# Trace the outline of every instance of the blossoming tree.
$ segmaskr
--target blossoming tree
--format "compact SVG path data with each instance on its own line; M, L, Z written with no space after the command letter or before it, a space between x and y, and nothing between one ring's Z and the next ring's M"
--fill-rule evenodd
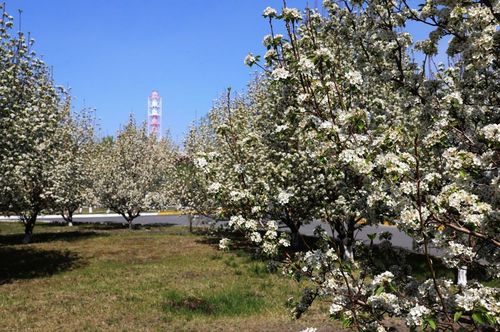
M66 106L65 118L62 124L62 129L61 136L63 145L59 160L56 166L57 181L54 188L55 206L69 226L72 226L73 216L74 212L85 203L89 201L89 196L91 185L91 160L95 144L93 121L93 114L91 110L85 109L78 112L73 112L69 109L70 103L68 102Z
M216 187L219 194L230 188L240 188L242 204L232 211L232 222L253 233L253 225L280 204L285 206L297 199L305 208L304 216L319 218L331 226L337 241L321 231L318 249L298 254L287 262L287 272L309 277L317 286L306 290L294 313L299 317L317 297L331 297L330 316L360 330L384 330L387 316L403 317L410 328L452 329L498 326L500 322L499 291L476 282L466 283L467 266L482 266L494 277L498 277L498 176L499 118L498 79L498 8L489 2L428 1L417 10L404 1L324 1L326 18L314 11L285 8L280 12L268 7L263 13L270 23L271 33L263 39L267 50L262 65L259 57L249 55L244 63L263 67L268 78L261 83L264 91L248 106L240 107L241 120L234 111L221 122L221 143L228 139L227 150L222 143L206 164L222 179ZM375 223L390 218L401 231L412 237L427 262L428 280L418 280L397 266L380 272L365 259L358 263L352 262L352 243L360 221ZM435 270L436 258L431 253L442 257L444 264L457 270L457 282L438 277ZM269 195L259 207L266 212L255 216L256 186L241 187L242 183L256 183L260 181ZM408 23L429 30L428 39L416 42L406 30ZM278 245L274 225L264 238L252 237L263 246ZM258 157L240 162L232 156L247 155L250 140ZM281 21L287 36L276 34L275 21ZM448 64L435 64L435 59L448 57ZM444 40L449 42L446 51L438 44ZM259 174L259 167L270 171Z
M158 143L156 139L147 135L145 125L137 126L132 116L131 116L127 125L118 133L116 140L103 142L96 151L92 166L94 173L92 186L99 203L124 217L130 229L133 229L133 220L139 216L142 211L156 204L154 197L160 197L159 192L164 175L165 155L161 149L163 145Z
M192 230L193 217L200 216L211 218L215 216L218 208L219 207L210 196L208 188L207 167L206 160L200 156L214 150L213 129L208 118L200 120L197 124L193 124L190 128L184 143L184 148L182 152L178 151L175 155L169 173L169 180L164 192L168 196L172 198L176 205L180 207L188 215L190 223L190 230Z
M13 19L1 6L2 18L0 22L0 132L0 144L0 204L2 211L18 214L25 226L25 235L24 242L29 242L37 217L42 210L52 206L54 199L54 190L57 180L56 168L62 152L61 132L64 115L63 99L64 93L54 85L47 67L36 55L32 49L33 40L27 38L23 32L11 33Z

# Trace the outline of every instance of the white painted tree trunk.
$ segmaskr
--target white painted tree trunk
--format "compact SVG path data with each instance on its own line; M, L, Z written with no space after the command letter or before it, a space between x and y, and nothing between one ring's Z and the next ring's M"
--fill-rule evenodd
M467 266L461 266L458 268L457 275L457 285L465 287L467 284Z
M68 226L71 227L73 226L73 223L72 222L68 222Z
M353 246L351 245L343 245L344 247L344 260L353 262L354 260L353 250Z
M106 213L109 214L110 213L110 209L107 209Z
M83 209L81 206L79 209L79 214L81 214Z
M93 213L93 207L91 206L89 206L88 211L89 213Z

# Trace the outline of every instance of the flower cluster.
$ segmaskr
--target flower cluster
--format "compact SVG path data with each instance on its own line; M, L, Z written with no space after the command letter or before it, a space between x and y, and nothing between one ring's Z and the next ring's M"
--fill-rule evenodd
M416 306L410 309L407 316L406 317L406 322L408 326L413 327L422 326L424 321L423 318L424 317L430 314L431 314L431 310L424 306L420 305L416 305Z
M224 238L219 241L219 249L222 250L228 250L231 243L231 240L227 238Z
M367 303L371 305L374 310L379 310L386 311L393 314L399 314L401 310L398 303L398 299L396 295L389 293L382 292L381 294L377 295L373 295L368 298Z
M394 276L390 271L387 271L375 276L372 282L372 285L376 286L381 285L385 285L383 284L389 283L393 280Z

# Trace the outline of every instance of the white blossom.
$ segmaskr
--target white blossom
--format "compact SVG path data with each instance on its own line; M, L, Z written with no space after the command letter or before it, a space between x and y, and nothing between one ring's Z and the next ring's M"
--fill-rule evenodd
M500 143L500 124L490 124L485 126L481 129L482 133L486 139L493 142Z
M290 240L286 238L280 238L278 242L279 245L285 247L289 247L290 245Z
M242 228L246 221L242 216L238 215L239 216L232 216L229 221L228 226L233 228L238 229Z
M264 241L262 247L262 251L266 254L271 256L277 253L277 248L278 248L276 244L268 241Z
M246 193L238 190L234 190L229 193L230 199L232 201L236 202L240 201L246 197L247 196Z
M393 280L394 276L391 272L387 271L375 276L372 282L372 285L376 286L377 285L381 285L385 283L389 283Z
M406 209L401 212L401 214L399 220L399 225L404 228L412 230L416 230L415 231L420 229L420 217L417 209Z
M460 93L455 91L445 96L443 99L446 103L453 104L461 105L463 104L463 100L461 96L460 97Z
M272 78L276 80L282 80L286 79L290 77L290 74L286 69L279 67L272 72Z
M357 71L350 71L346 73L346 78L352 85L356 85L358 86L362 84L363 83L363 79L361 73Z
M282 16L286 19L284 20L295 20L295 21L303 19L302 18L302 16L299 10L295 8L283 8Z
M283 191L281 191L278 195L277 199L279 204L284 205L289 203L289 199L293 196L293 194Z
M248 66L251 66L256 63L256 59L251 53L247 55L244 60L244 64Z
M280 125L276 126L275 132L278 133L279 133L287 129L288 129L288 125L284 124L285 125Z
M401 309L399 305L397 296L390 293L383 292L378 295L373 295L369 297L367 301L374 309L379 310L383 310L397 314L399 313Z
M222 186L220 183L216 182L214 182L209 185L207 189L209 193L213 193L212 194L219 192Z
M231 243L231 240L227 238L224 238L219 241L219 249L222 250L228 250Z
M199 157L199 158L194 159L194 163L196 167L204 171L207 170L208 164L207 160L203 157Z
M328 130L333 128L333 126L332 122L328 121L324 121L320 124L319 128L323 130Z
M330 316L331 315L336 315L343 311L344 311L344 307L338 304L334 303L332 303L329 309Z
M299 60L299 65L304 72L311 72L315 69L315 65L314 64L311 60L306 58L303 58Z
M252 232L250 236L250 240L255 243L259 243L262 242L262 238L259 232Z
M268 7L267 6L263 12L263 16L266 17L272 18L277 16L277 12L274 8Z
M459 258L469 260L473 259L474 253L471 248L456 242L452 241L447 241L446 246L446 250L442 258L446 265L450 267L457 267L459 264L459 260L456 259Z
M430 314L432 312L427 307L420 305L416 305L415 307L411 308L407 316L406 317L406 324L411 327L412 326L421 326L423 323L423 317Z

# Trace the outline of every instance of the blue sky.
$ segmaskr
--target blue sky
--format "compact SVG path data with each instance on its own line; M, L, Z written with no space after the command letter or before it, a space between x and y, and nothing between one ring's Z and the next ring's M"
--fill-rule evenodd
M147 98L152 89L157 89L163 98L164 112L163 121L164 129L169 129L174 139L180 142L188 126L195 118L206 114L215 99L228 87L241 91L252 76L253 70L242 64L247 52L263 53L262 38L268 31L268 24L261 14L266 6L281 7L281 0L185 0L181 1L159 0L11 0L7 0L7 10L18 20L17 10L22 9L22 30L30 33L36 41L35 49L54 70L54 78L58 84L71 88L75 108L86 106L95 108L103 134L115 134L118 128L126 122L131 111L140 122L146 119ZM303 6L306 1L288 0L288 6Z
M147 97L153 89L158 90L163 98L163 128L169 130L174 140L180 143L190 123L208 112L214 99L218 98L229 86L238 92L243 90L255 71L243 65L243 59L248 53L261 54L265 51L261 42L263 36L269 33L267 20L262 17L262 11L267 6L282 8L281 0L56 0L7 0L7 10L18 19L17 9L22 9L22 30L30 33L36 41L35 49L54 70L54 78L58 84L71 88L74 108L94 107L103 135L113 135L127 121L129 113L134 113L138 121L146 121ZM308 3L312 6L322 1L316 0L287 0L288 7L303 7ZM424 30L409 27L418 39L425 38Z

